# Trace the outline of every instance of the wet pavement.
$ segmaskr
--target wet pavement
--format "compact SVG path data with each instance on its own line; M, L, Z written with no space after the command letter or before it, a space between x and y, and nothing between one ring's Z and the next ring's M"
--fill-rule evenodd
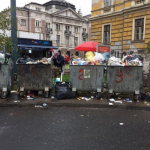
M6 107L1 107L0 110L0 149L3 150L150 150L150 141L149 143L150 136L150 111L136 110L111 109L89 108L58 108L52 107L47 109L37 108L28 108Z
M128 95L118 95L114 98L115 102L113 102L106 98L106 95L104 95L102 99L98 100L100 99L96 98L94 94L92 95L95 98L87 101L78 97L74 99L58 100L53 100L50 98L43 98L43 96L41 95L37 96L32 100L27 100L27 98L25 97L20 98L17 93L12 93L11 96L10 96L5 99L0 99L0 107L16 107L14 106L23 107L33 107L36 105L41 105L44 103L48 104L49 106L58 107L64 107L62 106L69 107L83 107L102 108L116 108L131 109L146 110L150 110L150 101L133 101L132 96ZM84 97L90 98L90 96L89 95L85 96L84 94ZM129 98L129 100L127 103L126 98ZM83 95L82 96L83 98Z

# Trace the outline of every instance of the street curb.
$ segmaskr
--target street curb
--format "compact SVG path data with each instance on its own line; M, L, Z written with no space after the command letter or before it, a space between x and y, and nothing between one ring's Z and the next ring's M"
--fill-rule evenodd
M119 109L123 109L138 110L145 110L150 111L150 107L139 106L135 105L137 106L133 105L114 105L110 106L109 104L99 104L95 103L97 104L91 103L70 103L54 102L45 102L51 107L80 107L95 108L104 108ZM35 103L2 103L1 102L0 107L35 107L35 105L42 105L42 102L39 102ZM45 103L44 101L43 103Z

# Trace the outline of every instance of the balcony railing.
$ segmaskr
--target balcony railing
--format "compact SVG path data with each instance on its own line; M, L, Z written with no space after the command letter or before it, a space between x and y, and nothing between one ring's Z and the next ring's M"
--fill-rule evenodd
M135 0L135 4L140 4L145 2L145 0Z
M48 33L52 33L52 28L45 28L46 32Z
M65 30L65 34L67 35L71 35L71 31Z
M82 35L84 37L88 37L88 33L83 32Z

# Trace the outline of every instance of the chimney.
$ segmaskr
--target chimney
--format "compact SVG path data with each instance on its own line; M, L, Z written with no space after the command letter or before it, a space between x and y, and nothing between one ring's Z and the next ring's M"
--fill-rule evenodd
M78 13L82 18L82 12L80 8L78 11Z

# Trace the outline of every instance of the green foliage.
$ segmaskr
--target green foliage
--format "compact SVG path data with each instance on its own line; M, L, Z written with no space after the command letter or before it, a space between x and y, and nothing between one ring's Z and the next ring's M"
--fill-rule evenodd
M7 36L6 31L10 30L11 24L11 18L9 13L11 12L7 10L9 9L6 9L1 12L0 13L0 50L3 50L4 48L5 47L9 53L10 52L12 51L12 42L10 37L8 37L8 34Z
M149 41L147 48L148 53L150 53L150 43Z

